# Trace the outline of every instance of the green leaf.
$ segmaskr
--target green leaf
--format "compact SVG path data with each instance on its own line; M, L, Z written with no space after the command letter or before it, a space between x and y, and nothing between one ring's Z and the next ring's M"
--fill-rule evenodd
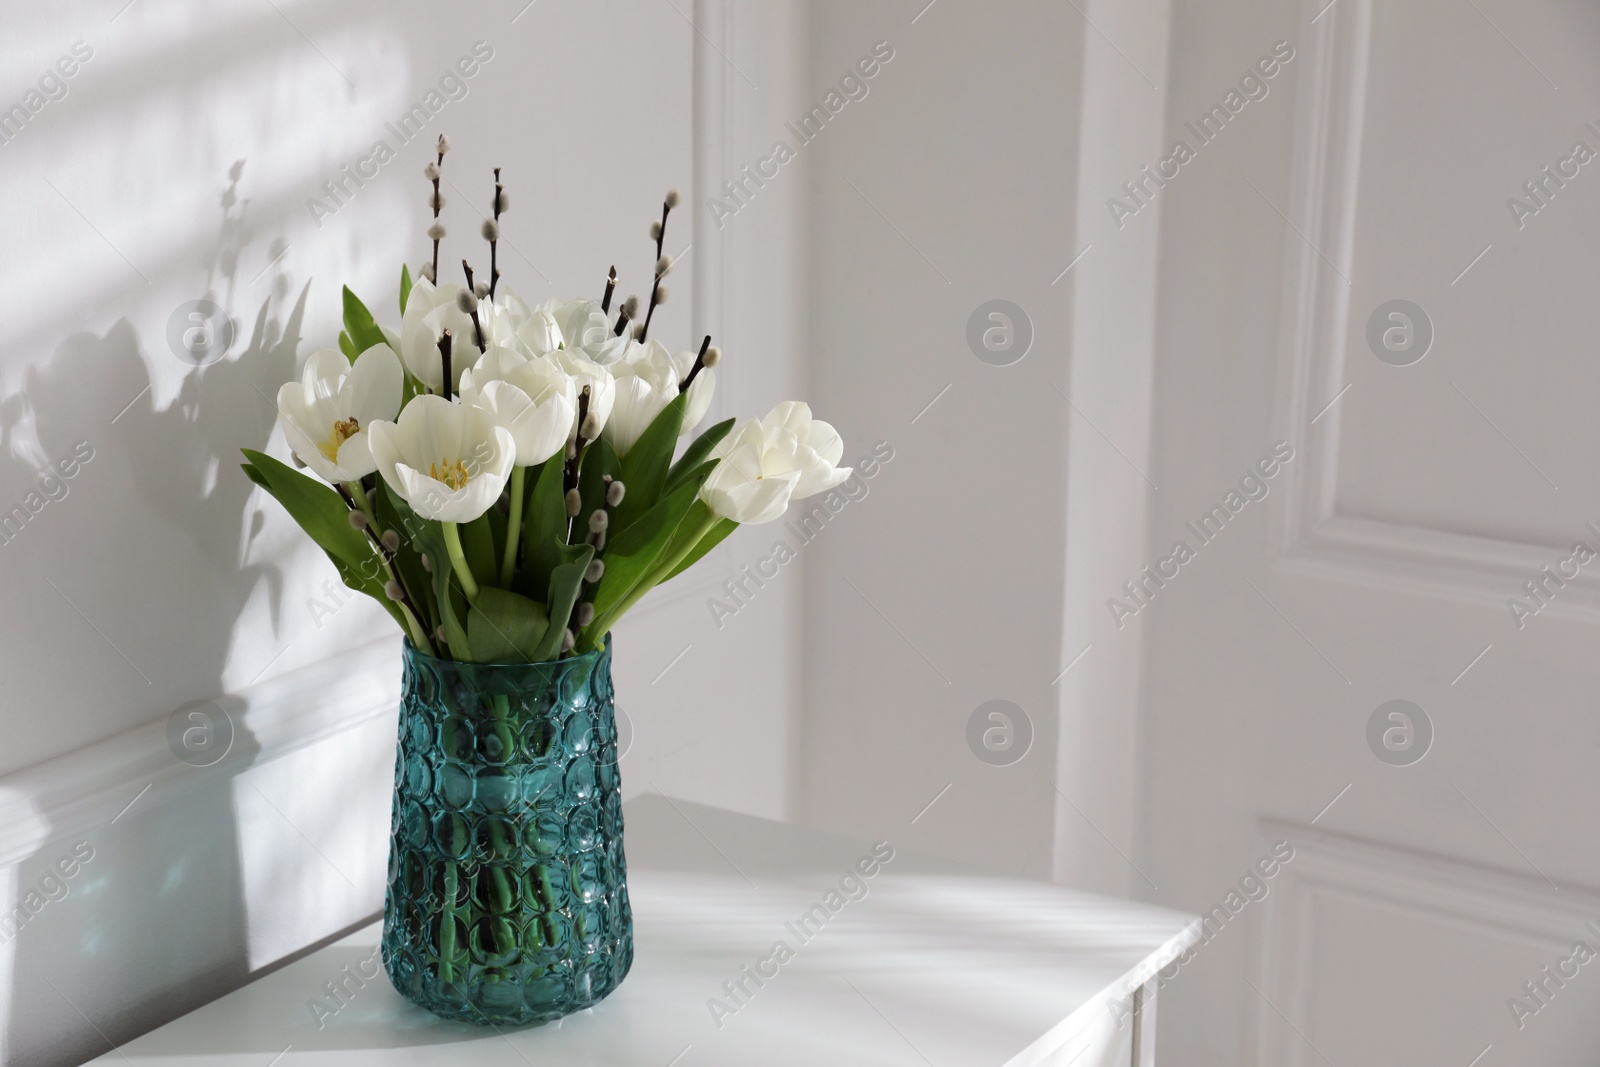
M551 623L543 641L537 650L536 661L554 660L560 655L563 638L580 592L585 572L593 555L593 547L588 545L570 547L577 550L572 557L552 570L549 587L549 615Z
M574 561L587 552L592 553L593 546L587 544L569 545L560 541L550 541L535 554L543 565L539 572L544 576L536 582L534 577L536 568L525 564L518 572L513 584L516 590L526 596L543 600L548 597L550 576L557 567Z
M356 295L346 286L343 291L344 324L355 349L354 356L346 349L346 354L352 359L375 345L387 343L385 336L375 322L372 315Z
M658 503L629 528L608 541L603 555L605 571L594 597L596 617L602 616L626 598L663 556L669 543L693 505L697 503L697 487L685 483Z
M724 439L734 426L735 420L730 418L714 425L698 436L670 468L662 492L669 493L690 476L697 473L700 465L706 462L712 450Z
M620 477L623 467L609 442L603 438L586 445L581 461L578 485L582 501L580 511L573 524L570 542L580 544L584 542L589 532L587 523L593 511L604 506L606 487L604 476L608 474L615 478ZM611 532L620 531L613 514Z
M488 522L491 538L491 554L495 564L490 579L491 584L499 587L499 562L503 559L508 523L507 516L501 512L498 506L492 506L483 516Z
M688 394L680 393L656 417L641 435L621 462L620 476L626 487L624 499L611 517L614 530L624 531L652 508L661 498L681 427Z
M376 555L372 566L379 568L374 575L369 567L348 568L339 561L330 556L344 584L353 590L364 593L379 603L394 620L404 634L409 635L410 629L398 604L388 598L386 591L387 577Z
M265 480L265 486L315 542L330 554L352 566L360 566L377 555L368 537L353 527L348 517L350 510L335 490L265 454L251 449L242 449L252 466Z
M499 663L538 662L545 658L539 651L551 627L544 605L507 590L486 587L481 589L468 611L468 637L477 661Z
M360 353L356 348L348 333L341 331L338 342L340 350L353 363Z
M252 464L247 463L240 466L249 479L257 485L271 493L271 489L270 485L265 478Z
M495 551L495 539L488 514L486 513L469 523L459 524L459 531L463 553L473 577L481 587L498 585L498 568L499 558Z
M702 558L741 525L733 520L724 518L717 523L658 584L662 584L686 570ZM692 529L702 516L699 512L691 512L679 529ZM700 507L704 507L702 502L697 501Z
M244 453L255 473L252 478L279 501L292 518L329 557L346 586L374 597L405 630L404 618L398 606L386 596L387 568L368 537L350 524L348 507L334 490L261 452L244 448Z
M683 539L690 537L701 527L710 510L698 498L690 506L683 519L679 521L671 537L660 555L661 559L671 558L682 546ZM718 460L707 460L681 478L668 495L680 494L687 488L692 488L696 497L707 476L718 464ZM672 573L676 573L682 568L675 568Z
M537 596L547 591L550 571L562 561L556 546L566 544L567 526L563 489L564 457L559 453L546 461L536 475L530 475L531 490L526 497L522 531L523 545L523 561L517 577L519 587Z
M403 317L413 283L407 265L403 264L400 284L399 303L400 311Z

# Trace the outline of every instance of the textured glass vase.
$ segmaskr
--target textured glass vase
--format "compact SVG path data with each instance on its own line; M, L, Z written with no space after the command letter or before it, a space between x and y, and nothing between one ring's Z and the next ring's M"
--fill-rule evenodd
M403 688L382 952L389 978L403 995L439 1016L485 1024L520 1024L552 1020L595 1004L621 982L633 961L632 926L627 890L609 646L602 651L543 664L476 664L436 659L405 643Z

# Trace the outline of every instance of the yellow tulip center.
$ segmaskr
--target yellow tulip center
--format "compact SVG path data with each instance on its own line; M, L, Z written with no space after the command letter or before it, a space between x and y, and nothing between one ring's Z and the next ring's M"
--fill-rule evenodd
M345 420L339 420L334 423L329 437L319 446L320 450L330 462L337 462L338 453L341 446L344 442L362 430L355 416Z
M437 463L430 465L429 476L434 479L443 483L453 490L460 490L468 483L470 476L465 464L460 461L450 462L447 457L442 464Z

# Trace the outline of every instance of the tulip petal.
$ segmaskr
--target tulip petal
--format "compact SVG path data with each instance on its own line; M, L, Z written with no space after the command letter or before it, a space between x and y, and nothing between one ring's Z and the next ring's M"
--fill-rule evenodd
M338 464L327 459L321 450L319 443L306 432L299 420L285 414L280 410L282 426L287 444L295 456L320 477L331 483L349 480ZM283 389L299 391L299 383L287 383Z
M831 424L820 420L810 422L800 440L830 466L836 465L843 453L843 439Z
M714 370L703 367L688 389L688 398L681 430L681 434L689 434L696 428L706 415L714 394L716 379Z
M641 377L629 375L617 378L614 402L604 432L619 457L624 456L633 446L644 431L670 400L654 389L650 383Z
M400 360L396 353L386 345L375 345L363 352L349 368L344 388L349 412L364 426L374 421L394 419L400 408L402 398L404 374Z
M344 476L341 480L355 481L377 470L376 463L370 450L368 432L363 430L346 439L339 447L337 465Z
M312 352L301 371L301 380L308 405L319 399L338 395L340 381L351 371L351 362L340 352L333 349L324 349Z
M399 444L400 437L397 423L379 420L366 428L365 433L368 447L379 473L389 485L404 497L397 467L402 460Z

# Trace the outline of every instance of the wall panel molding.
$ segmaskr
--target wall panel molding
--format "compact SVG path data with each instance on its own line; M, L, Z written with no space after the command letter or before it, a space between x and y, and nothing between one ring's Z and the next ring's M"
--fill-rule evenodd
M1149 892L1143 878L1107 848L1107 844L1139 861L1139 726L1147 627L1135 626L1108 639L1105 593L1149 561L1151 485L1107 453L1094 425L1115 425L1125 461L1141 473L1152 469L1158 270L1163 200L1155 201L1125 233L1108 230L1104 193L1124 180L1132 162L1159 158L1167 119L1164 94L1126 94L1127 60L1086 37L1077 150L1076 203L1071 247L1060 250L1061 265L1085 255L1084 264L1057 279L1071 294L1071 324L1064 501L1065 562L1059 670L1084 657L1057 680L1055 781L1071 784L1072 799L1054 798L1053 878L1077 887L1124 895ZM1086 5L1084 17L1114 38L1150 42L1141 62L1166 71L1172 10L1167 0L1097 0Z
M145 807L174 803L196 790L362 727L375 719L397 717L401 685L400 639L397 634L206 702L226 715L233 741L220 761L209 767L194 767L180 760L168 742L170 714L125 732L0 778L0 867L11 867L31 857L47 842L78 836L108 824L133 802Z
M1558 892L1540 879L1407 847L1326 831L1298 823L1263 817L1258 824L1265 840L1289 840L1296 857L1284 866L1265 902L1266 926L1250 966L1250 979L1282 1015L1258 1003L1252 1007L1255 1063L1302 1067L1323 1062L1300 1035L1314 1030L1318 946L1314 913L1319 906L1343 901L1391 909L1416 922L1445 925L1486 938L1520 943L1551 959L1567 953L1586 922L1600 915L1600 889L1564 883Z
M1280 364L1275 420L1279 435L1292 443L1301 460L1287 468L1288 480L1273 501L1270 542L1273 561L1289 573L1376 586L1464 603L1501 606L1541 569L1565 555L1571 545L1535 543L1444 531L1423 525L1378 521L1339 514L1336 509L1343 406L1326 407L1347 383L1345 359L1359 339L1350 333L1354 233L1359 205L1363 126L1367 108L1374 12L1373 0L1307 0L1302 9L1303 78L1297 96L1280 331ZM1584 571L1545 609L1553 616L1600 622L1600 575Z

